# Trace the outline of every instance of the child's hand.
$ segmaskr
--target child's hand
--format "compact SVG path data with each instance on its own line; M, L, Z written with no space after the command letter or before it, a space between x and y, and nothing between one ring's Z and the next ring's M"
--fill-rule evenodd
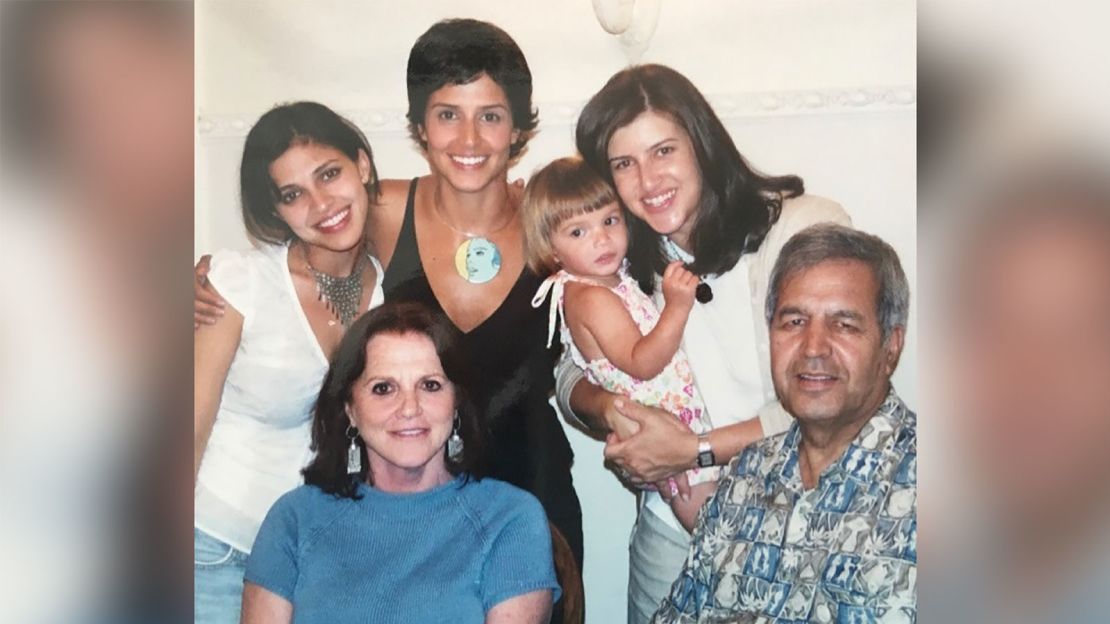
M681 262L675 261L668 265L663 274L662 285L663 296L667 307L675 306L689 310L693 305L695 294L699 281L698 277L685 268Z
M615 434L617 441L623 441L628 439L640 431L641 427L639 423L621 413L618 409L618 403L623 404L623 400L619 397L614 400L608 401L605 415L606 421L609 425L611 429L611 435Z
M672 497L669 502L676 517L685 529L689 532L693 531L701 508L717 489L717 482L710 481L691 486L687 497Z
M655 484L658 491L665 502L672 503L675 498L688 499L691 489L688 479L685 473L680 473L675 476Z

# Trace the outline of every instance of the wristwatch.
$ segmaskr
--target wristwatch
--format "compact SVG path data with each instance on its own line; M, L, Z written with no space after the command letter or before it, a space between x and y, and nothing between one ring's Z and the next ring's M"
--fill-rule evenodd
M696 457L696 463L698 467L703 468L713 467L716 463L716 459L711 446L708 433L703 433L698 436L698 453Z

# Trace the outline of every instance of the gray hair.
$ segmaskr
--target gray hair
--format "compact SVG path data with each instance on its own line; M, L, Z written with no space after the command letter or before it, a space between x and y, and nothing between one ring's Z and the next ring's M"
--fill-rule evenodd
M765 306L766 321L770 324L777 308L782 283L790 276L829 260L857 260L869 265L879 284L877 315L884 342L896 326L906 327L909 305L909 286L897 254L893 248L879 237L837 224L823 223L806 228L792 236L783 247L772 271Z

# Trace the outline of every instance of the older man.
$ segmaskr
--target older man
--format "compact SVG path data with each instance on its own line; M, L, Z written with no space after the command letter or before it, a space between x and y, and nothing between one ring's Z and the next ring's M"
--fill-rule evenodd
M916 614L916 417L901 401L889 383L903 346L909 295L906 280L895 251L879 238L837 225L824 224L799 232L785 245L773 271L765 309L771 337L771 365L776 391L785 409L797 419L786 433L756 442L731 461L716 492L701 511L683 571L652 621L657 622L885 622L914 621Z

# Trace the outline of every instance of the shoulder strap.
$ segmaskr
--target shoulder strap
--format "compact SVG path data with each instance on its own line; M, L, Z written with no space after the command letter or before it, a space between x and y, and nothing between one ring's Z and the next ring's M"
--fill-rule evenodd
M401 228L396 241L393 256L382 280L383 290L387 293L391 292L398 284L406 280L420 265L419 251L415 234L415 194L417 186L418 178L414 178L411 183L407 198L406 206Z
M559 270L544 279L534 296L531 303L533 308L540 308L550 293L551 297L549 309L547 348L551 347L556 327L557 314L562 315L565 324L565 315L563 311L564 291L566 282L576 279L572 275L563 270Z

